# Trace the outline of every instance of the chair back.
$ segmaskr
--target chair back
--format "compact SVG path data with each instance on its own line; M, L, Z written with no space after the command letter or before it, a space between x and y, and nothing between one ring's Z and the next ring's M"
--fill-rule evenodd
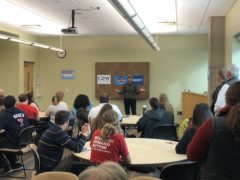
M20 134L19 135L19 144L20 148L30 144L32 141L32 133L34 129L34 126L29 126L21 130Z
M177 136L176 127L175 125L162 125L158 126L153 129L152 138L157 139L162 139L167 140L176 141L178 140Z
M37 151L37 146L36 145L32 143L32 144L29 145L33 153L34 157L35 167L34 165L35 175L37 175L39 173L40 169L40 159L39 155Z
M54 179L61 180L78 180L78 176L77 176L73 174L68 172L52 171L50 172L41 173L38 175L33 177L32 180L56 180Z
M188 161L184 161L186 162L181 162L170 164L164 167L163 168L160 174L160 179L167 180L198 180L199 178L199 176L200 164L196 162Z

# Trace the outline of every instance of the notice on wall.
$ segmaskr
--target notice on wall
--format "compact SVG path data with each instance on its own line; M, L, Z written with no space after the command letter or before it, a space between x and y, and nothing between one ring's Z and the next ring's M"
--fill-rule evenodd
M61 79L75 79L75 71L73 70L62 70L61 73Z
M111 84L111 75L97 75L97 84Z

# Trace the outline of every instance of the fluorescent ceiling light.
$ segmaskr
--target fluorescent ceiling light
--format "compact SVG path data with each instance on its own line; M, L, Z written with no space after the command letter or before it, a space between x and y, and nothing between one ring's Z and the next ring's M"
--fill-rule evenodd
M48 49L60 52L63 52L64 50L59 48L53 47L51 47Z
M36 33L51 34L62 34L60 30L65 27L61 25L60 25L55 22L54 22L49 19L44 15L37 14L32 12L26 8L25 8L21 5L21 1L20 0L18 5L16 2L12 3L9 1L4 0L0 0L0 21L6 23L11 24L11 25L23 28L26 30L28 29L21 26L28 25L36 25L36 21L38 23L37 25L41 26L40 28L36 29L30 29Z
M8 40L15 42L22 43L22 44L31 45L32 43L32 42L25 40L20 39L12 37Z
M46 45L38 43L33 42L32 45L38 47L48 49L51 47L48 45Z
M128 21L140 35L142 35L145 40L149 43L151 47L157 51L161 50L160 49L157 45L153 38L151 34L147 28L144 23L139 16L132 5L129 0L109 0L113 5ZM152 44L154 44L155 42L155 45Z
M5 39L3 40L9 39L9 36L4 35L0 34L0 39Z

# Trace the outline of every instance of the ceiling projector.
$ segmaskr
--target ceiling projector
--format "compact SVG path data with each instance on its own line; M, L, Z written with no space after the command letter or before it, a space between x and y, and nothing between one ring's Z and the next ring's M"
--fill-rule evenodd
M78 34L78 31L76 27L67 27L69 28L65 28L61 30L62 33L67 34Z

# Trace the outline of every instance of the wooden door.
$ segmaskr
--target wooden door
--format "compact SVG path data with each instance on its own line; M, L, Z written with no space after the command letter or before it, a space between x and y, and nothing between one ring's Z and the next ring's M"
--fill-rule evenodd
M33 91L33 63L31 62L24 62L24 93L31 92Z

